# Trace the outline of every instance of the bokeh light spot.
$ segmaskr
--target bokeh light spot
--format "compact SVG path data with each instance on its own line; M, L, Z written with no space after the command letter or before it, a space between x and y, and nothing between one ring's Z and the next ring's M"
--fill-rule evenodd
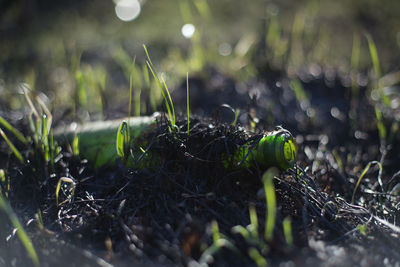
M232 46L228 43L223 43L219 46L218 50L219 54L223 56L229 56L232 52Z
M138 17L141 11L141 7L139 2L137 1L139 0L120 0L116 3L115 10L116 14L119 19L123 21L131 21Z
M192 37L194 34L195 30L195 26L192 24L187 24L183 25L183 26L181 30L182 35L186 38L188 39Z

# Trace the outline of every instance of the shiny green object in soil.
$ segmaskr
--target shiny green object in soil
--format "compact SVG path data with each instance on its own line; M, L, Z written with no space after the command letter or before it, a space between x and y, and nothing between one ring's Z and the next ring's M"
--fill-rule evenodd
M293 137L289 131L279 127L276 131L267 132L257 143L243 145L239 150L233 153L224 164L227 167L233 164L233 166L250 168L256 166L262 169L266 169L270 167L278 167L284 170L288 169L294 165L297 155L298 147Z
M145 150L154 136L157 126L156 120L157 116L134 117L116 120L106 121L92 122L80 125L71 125L63 129L56 129L55 136L59 143L66 143L73 144L78 139L79 156L86 159L93 164L94 168L115 164L116 160L120 157L116 147L118 130L121 124L125 121L129 122L129 143L130 153L133 157L133 163L131 158L127 161L128 165L132 166L137 159L143 156ZM279 127L277 130L267 133L256 142L250 142L246 143L229 155L220 155L224 166L228 169L247 168L253 168L258 167L264 170L270 167L277 167L281 169L286 170L294 165L297 155L297 144L289 131ZM158 165L154 162L160 159L159 155L154 155L153 151L148 151L146 157L147 163L143 162L136 167L151 166Z

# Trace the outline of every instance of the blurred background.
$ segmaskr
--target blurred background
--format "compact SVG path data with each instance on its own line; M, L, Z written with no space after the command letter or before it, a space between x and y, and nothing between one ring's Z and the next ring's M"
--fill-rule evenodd
M358 0L348 1L310 0L304 1L282 0L278 1L268 0L236 1L228 0L141 0L88 1L84 0L56 1L47 0L1 0L0 6L0 94L3 108L14 110L26 107L25 101L21 95L21 82L49 105L56 116L86 119L107 118L127 114L130 79L134 90L134 115L149 114L161 107L162 97L146 67L143 43L147 48L156 69L165 79L177 105L184 107L186 96L186 72L190 77L192 112L209 115L216 106L227 103L234 108L245 109L253 98L257 98L268 84L279 87L281 77L287 77L304 82L322 77L326 80L340 79L340 84L345 87L353 87L353 91L366 86L371 79L379 78L398 69L400 63L400 2L389 0ZM368 39L375 43L379 56L379 70L373 67ZM300 102L304 100L301 87L297 86L293 94ZM289 86L296 87L296 81Z

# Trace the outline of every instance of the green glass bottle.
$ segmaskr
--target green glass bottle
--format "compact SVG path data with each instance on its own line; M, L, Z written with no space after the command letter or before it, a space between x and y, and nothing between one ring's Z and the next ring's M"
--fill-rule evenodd
M297 155L298 147L293 137L289 131L280 127L271 132L267 132L257 143L246 144L236 151L224 161L224 166L228 168L231 166L235 168L251 168L258 167L261 169L265 170L271 167L278 167L283 170L286 170L294 166Z
M130 141L131 154L134 160L142 155L144 150L148 146L156 128L156 116L148 116L146 117L135 117L109 121L92 122L62 129L55 129L55 138L60 143L70 142L71 145L76 137L77 138L79 147L79 155L92 163L95 168L114 164L119 157L116 149L117 132L119 127L123 121L129 121ZM276 131L268 132L256 143L252 142L247 143L234 152L230 155L221 155L222 162L227 169L248 168L253 168L257 166L262 169L266 169L270 167L278 167L284 170L288 169L294 165L297 154L297 145L289 131L279 127ZM157 155L149 155L151 151L146 155L146 161L156 161L160 159ZM152 166L151 162L143 163L139 166ZM157 166L157 162L153 165Z

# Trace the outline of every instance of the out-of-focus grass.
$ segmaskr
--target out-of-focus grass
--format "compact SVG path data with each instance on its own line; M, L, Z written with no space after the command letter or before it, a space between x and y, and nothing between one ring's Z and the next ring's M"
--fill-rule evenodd
M40 264L38 256L34 247L29 237L22 226L17 216L8 202L3 196L0 190L0 210L6 213L13 226L17 229L17 235L21 242L25 248L34 265L36 266L40 266Z
M257 0L251 4L239 1L228 2L222 1L156 1L147 1L142 6L142 12L136 20L128 23L116 19L112 3L97 5L93 9L93 3L83 2L73 8L79 8L79 13L66 9L57 16L40 11L47 15L34 20L31 26L26 28L26 34L15 39L25 41L16 43L16 47L11 39L1 43L4 52L0 62L13 63L13 68L2 69L0 73L8 74L11 69L17 70L2 78L9 83L11 77L24 77L34 90L51 92L51 100L57 105L61 103L68 108L77 106L92 115L98 114L126 97L130 74L136 89L136 99L151 97L140 106L135 102L134 114L155 109L160 105L162 96L154 90L150 91L143 88L145 77L140 78L138 71L144 62L141 44L146 42L155 57L160 59L161 68L169 74L167 81L172 90L185 78L186 72L195 73L202 72L205 66L214 66L242 81L252 79L258 75L255 67L258 59L267 60L274 69L288 69L290 74L296 73L296 69L306 67L311 63L333 66L346 71L366 71L369 67L369 48L357 39L363 28L371 29L370 35L374 40L382 62L390 61L399 53L396 26L399 22L395 15L400 8L399 3L372 1L363 4L358 0L351 3L310 0L300 3L287 0L276 2ZM195 32L192 38L185 39L180 32L184 23L194 24ZM35 56L27 65L24 53L15 53L24 50ZM122 81L114 62L121 67L126 80ZM141 59L132 71L132 59L135 55ZM40 23L51 21L51 27L39 28ZM18 14L7 13L13 22L13 15L17 24ZM377 21L374 27L366 27L370 21ZM378 5L383 11L379 13L374 11ZM110 88L116 93L112 95L106 93ZM4 97L9 99L9 92L4 92ZM358 85L352 79L354 88ZM12 96L10 102L16 102ZM152 107L145 107L150 102Z

